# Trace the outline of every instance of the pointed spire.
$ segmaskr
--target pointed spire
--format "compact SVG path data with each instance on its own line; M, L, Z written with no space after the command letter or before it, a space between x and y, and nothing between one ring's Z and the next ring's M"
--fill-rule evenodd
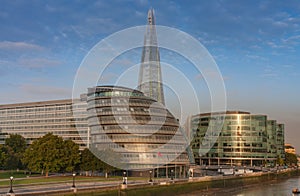
M165 104L164 99L164 95L162 82L162 78L160 62L160 56L158 47L157 42L157 38L155 24L154 10L151 8L148 12L148 22L144 38L144 45L142 54L140 70L139 77L139 84L138 89L144 93L145 95L150 97L164 105Z
M154 16L154 11L151 7L148 12L148 25L155 25Z

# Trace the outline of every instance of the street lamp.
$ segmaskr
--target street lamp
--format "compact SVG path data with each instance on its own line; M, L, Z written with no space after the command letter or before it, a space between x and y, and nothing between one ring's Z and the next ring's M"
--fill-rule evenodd
M208 171L208 167L206 165L205 170L206 168L205 172L206 170L206 177L208 173L207 169Z
M126 181L126 172L124 170L123 175L123 184L126 185L127 184Z
M150 177L149 181L150 183L153 182L152 179L152 170L150 170L149 173L149 177Z
M75 188L75 178L76 174L74 173L72 174L73 178L73 183L72 188Z
M174 172L172 168L171 173L171 179L173 182L173 172Z
M13 176L11 176L10 179L10 188L9 193L14 193L13 190L12 186L13 180Z
M220 174L222 174L222 166L220 166Z

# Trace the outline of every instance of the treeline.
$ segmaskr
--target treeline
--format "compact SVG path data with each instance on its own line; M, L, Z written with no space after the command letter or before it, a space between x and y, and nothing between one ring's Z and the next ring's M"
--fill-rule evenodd
M16 134L11 134L10 137L5 140L5 144L0 146L0 168L6 170L24 169L33 172L39 172L44 175L48 176L49 172L60 172L62 173L69 172L88 171L92 173L99 171L106 173L106 174L116 169L95 157L87 148L80 152L78 144L77 144L70 140L63 140L62 138L52 134L53 133L49 133L44 136L34 141L31 145L27 146L25 138Z

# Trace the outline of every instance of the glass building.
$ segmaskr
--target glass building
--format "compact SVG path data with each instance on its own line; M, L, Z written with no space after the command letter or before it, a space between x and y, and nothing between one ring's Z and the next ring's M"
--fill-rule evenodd
M173 169L177 170L177 176L184 172L189 162L188 155L186 151L187 143L182 131L179 126L178 120L160 103L149 97L145 96L142 92L128 88L113 86L99 86L88 89L87 100L88 125L90 129L91 139L90 149L100 158L106 162L116 167L131 170L142 170L160 167L169 168L161 171L165 175Z
M284 124L279 124L274 120L268 120L266 115L253 115L248 112L236 111L226 111L228 112L214 113L206 113L195 115L191 118L191 132L193 139L191 145L194 155L196 163L200 165L242 165L259 166L268 164L273 165L277 164L280 159L284 159ZM219 121L223 122L223 126L221 126L221 130L217 132L217 126Z
M148 12L147 24L144 39L144 44L142 53L139 77L138 89L142 92L147 96L152 98L158 102L165 104L163 87L160 60L160 56L158 44L157 40L155 20L154 11L152 8Z

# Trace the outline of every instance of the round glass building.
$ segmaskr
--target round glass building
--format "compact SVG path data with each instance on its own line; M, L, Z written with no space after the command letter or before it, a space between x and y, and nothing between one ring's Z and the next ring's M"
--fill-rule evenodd
M161 104L149 97L145 96L142 92L128 88L116 86L98 86L93 88L88 88L87 101L88 124L90 131L90 135L91 141L90 148L100 159L113 166L128 170L137 170L150 169L158 167L172 167L171 165L178 167L188 165L189 163L188 155L186 151L187 144L182 130L179 125L178 120Z

